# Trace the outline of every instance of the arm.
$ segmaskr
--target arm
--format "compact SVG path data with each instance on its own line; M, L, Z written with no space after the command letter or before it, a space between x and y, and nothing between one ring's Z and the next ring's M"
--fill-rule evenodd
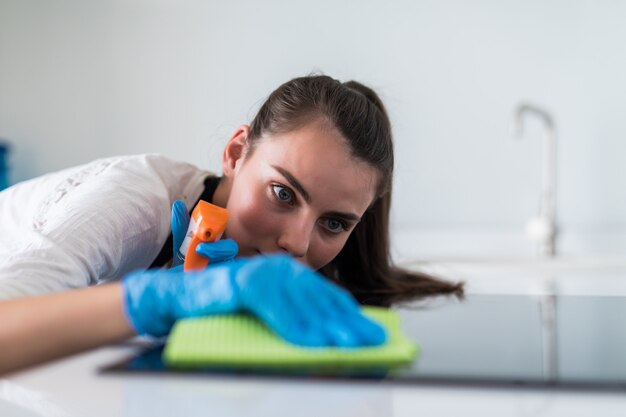
M117 341L133 336L135 333L124 313L122 287L119 282L96 287L37 297L32 297L0 302L0 315L2 322L0 329L0 374Z
M211 265L205 270L186 273L176 269L139 271L125 277L122 282L51 295L21 299L0 303L0 315L4 324L0 328L0 373L18 369L48 360L127 338L137 333L161 336L168 333L176 320L182 318L247 311L256 316L277 334L293 344L308 346L332 346L351 347L382 344L386 338L384 330L361 314L355 300L344 290L327 281L320 275L286 255L272 255L237 260Z
M22 298L11 301L0 302L0 315L2 322L0 333L0 374L128 338L136 334L124 311L123 290L120 282L44 296ZM237 245L232 239L199 245L197 249L199 253L210 258L213 264L234 258L237 252ZM173 205L172 222L172 230L174 234L174 249L176 253L185 234L189 220L185 203L178 201Z

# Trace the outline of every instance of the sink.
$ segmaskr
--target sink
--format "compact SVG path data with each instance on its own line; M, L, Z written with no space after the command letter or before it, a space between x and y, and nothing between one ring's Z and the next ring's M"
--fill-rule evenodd
M512 257L484 258L445 258L405 262L402 266L408 269L427 272L449 280L460 280L466 282L466 293L471 294L538 294L614 296L619 295L626 295L626 257L586 257L566 256L546 259L536 258Z

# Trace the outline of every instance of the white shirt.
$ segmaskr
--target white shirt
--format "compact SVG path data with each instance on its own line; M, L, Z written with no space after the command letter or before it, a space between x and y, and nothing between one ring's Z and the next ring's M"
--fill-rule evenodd
M178 199L182 200L191 208L204 190L203 181L210 173L187 163L175 161L156 154L116 157L98 160L85 165L53 173L14 185L0 193L0 300L39 294L86 286L120 278L132 270L148 267L158 254L170 233L171 204Z

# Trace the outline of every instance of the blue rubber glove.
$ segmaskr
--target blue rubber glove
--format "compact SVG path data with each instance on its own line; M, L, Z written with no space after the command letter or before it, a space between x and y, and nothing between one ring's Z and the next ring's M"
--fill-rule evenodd
M256 316L278 335L292 343L307 346L330 346L351 347L383 344L386 339L384 329L364 316L352 296L343 289L328 281L324 277L286 255L270 255L245 258L211 265L203 271L184 273L178 270L150 270L131 274L123 279L125 310L130 322L138 333L160 336L168 333L176 319L190 317L246 311Z
M184 202L180 200L176 200L172 206L172 210L171 225L173 237L173 260L172 267L177 267L183 264L184 260L180 256L179 249L185 237L189 225L190 217L188 210ZM210 259L210 263L213 264L229 260L234 259L238 252L238 247L235 241L231 239L225 239L214 242L206 243L202 243L196 246L196 252Z

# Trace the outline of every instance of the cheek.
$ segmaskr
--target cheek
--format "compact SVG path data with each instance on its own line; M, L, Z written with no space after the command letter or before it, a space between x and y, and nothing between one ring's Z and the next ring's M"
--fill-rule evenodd
M242 193L232 193L233 198L229 200L227 205L230 215L230 220L226 231L228 236L236 241L240 247L240 254L245 255L254 254L249 252L257 249L261 249L265 246L264 242L272 236L275 228L274 222L276 221L264 205L261 196L242 192Z
M272 218L260 205L251 205L242 209L238 214L238 222L240 227L247 232L248 236L253 237L257 239L270 236L273 230Z
M344 239L334 239L330 241L320 237L317 241L312 243L307 259L307 264L314 269L319 269L331 262L339 253L347 241L347 237Z

